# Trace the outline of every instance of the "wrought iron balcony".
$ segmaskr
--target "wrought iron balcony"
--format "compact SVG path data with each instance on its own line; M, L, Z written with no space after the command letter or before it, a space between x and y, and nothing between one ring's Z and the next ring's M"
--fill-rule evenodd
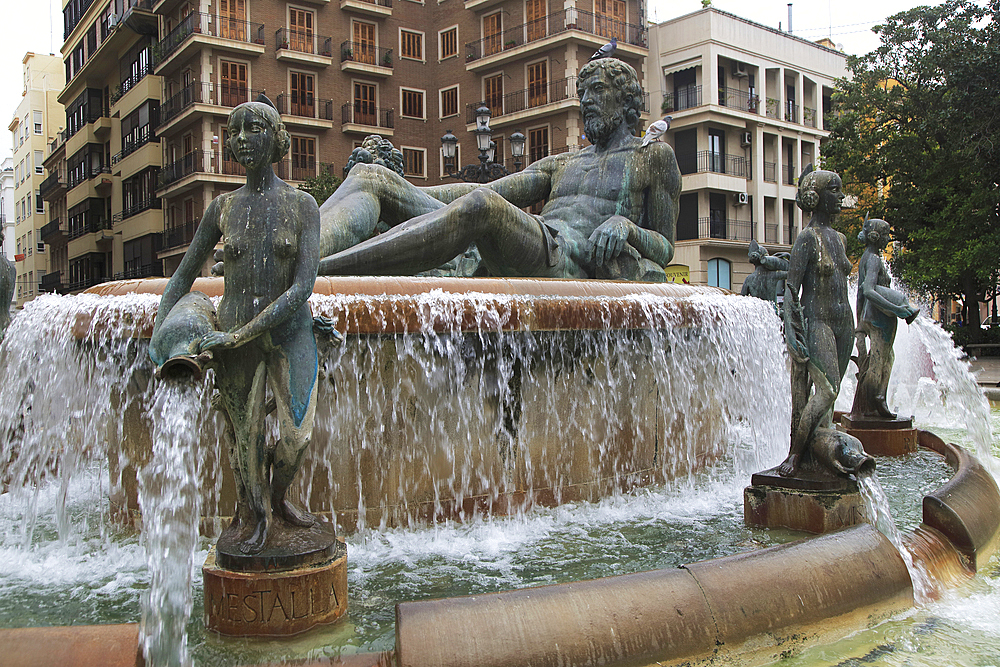
M307 118L334 121L334 101L327 99L317 99L310 95L303 95L282 93L277 96L276 105L280 114L285 114L301 118Z
M361 42L355 42L348 40L341 43L341 55L340 62L353 62L370 65L380 66L389 68L393 68L393 56L392 49L384 48L379 48L372 44Z
M379 108L372 105L349 102L342 105L342 124L356 124L374 128L378 127L390 129L394 128L394 108Z
M677 89L672 93L666 93L661 104L661 113L669 113L686 109L697 107L702 105L702 86L691 85L682 87Z
M163 236L163 249L166 250L184 246L190 244L200 221L200 217L179 225L166 227Z
M194 104L209 104L231 108L256 98L262 91L226 83L216 84L205 82L193 82L163 102L160 108L160 121L158 127L165 125Z
M72 240L83 236L87 234L99 232L112 229L112 222L110 218L103 216L93 216L84 223L75 222L71 219L68 232L68 240Z
M553 13L535 20L506 29L501 32L467 44L466 61L470 62L571 30L576 30L607 38L616 37L619 43L645 47L647 43L647 30L643 25L625 23L608 17L577 9L571 8Z
M719 239L748 242L753 238L753 223L749 221L731 220L711 217L707 218L699 218L698 222L700 239Z
M154 68L160 66L192 36L198 34L241 42L264 45L264 28L263 24L242 20L228 18L209 13L192 12L185 17L166 37L152 48L152 59Z
M310 31L281 28L275 32L276 44L276 51L287 50L307 54L318 55L332 58L332 38L314 34Z
M747 91L727 87L719 88L719 105L755 114L759 114L760 98L755 94L751 94Z
M742 156L725 154L709 151L700 151L696 153L681 154L677 155L677 162L682 174L700 173L709 172L724 174L744 178L748 177L747 159Z
M65 220L58 218L42 226L39 231L39 238L42 242L51 244L55 241L62 239L65 235L66 229Z

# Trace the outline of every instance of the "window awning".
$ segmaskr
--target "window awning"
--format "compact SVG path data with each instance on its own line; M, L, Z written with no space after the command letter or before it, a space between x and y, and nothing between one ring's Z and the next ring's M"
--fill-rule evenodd
M668 66L663 67L663 76L667 76L680 71L701 65L701 56Z

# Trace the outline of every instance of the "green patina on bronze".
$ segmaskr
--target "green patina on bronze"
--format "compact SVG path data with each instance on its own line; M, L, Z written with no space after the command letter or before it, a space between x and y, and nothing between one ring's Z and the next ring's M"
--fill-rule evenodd
M580 151L545 157L519 172L482 186L463 183L417 188L389 169L374 164L357 164L340 187L321 208L320 275L410 275L441 266L476 245L488 272L495 276L594 278L665 281L664 269L673 257L681 178L672 147L658 141L642 148L634 133L641 112L642 94L634 69L613 57L590 61L579 73L578 92L586 135L593 145ZM545 201L539 216L521 210ZM391 227L387 232L375 235L380 221Z
M319 259L319 210L313 197L289 186L275 175L272 166L288 151L290 138L272 104L265 99L238 106L229 117L229 149L248 174L246 186L215 198L209 205L188 250L165 289L158 310L150 347L151 358L163 367L173 355L191 355L214 366L218 403L227 421L227 435L238 496L234 520L218 540L219 565L243 569L295 567L324 556L334 547L335 528L291 504L286 496L312 435L318 365L314 321L307 301L314 287ZM185 297L220 239L224 241L225 289L217 311L218 329L212 327L211 302L206 298ZM264 416L275 410L280 434L278 442L270 442ZM187 346L178 342L187 334ZM266 402L268 389L274 402Z

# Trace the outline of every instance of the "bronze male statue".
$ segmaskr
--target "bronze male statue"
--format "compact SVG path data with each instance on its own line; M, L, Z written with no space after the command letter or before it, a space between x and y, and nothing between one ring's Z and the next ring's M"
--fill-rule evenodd
M359 163L321 209L320 275L374 274L408 275L440 266L476 244L491 275L665 281L664 269L673 257L681 178L672 147L658 141L642 148L634 133L642 106L642 93L634 68L614 58L599 58L582 67L577 86L586 135L593 145L583 150L546 157L515 173L483 187L472 184L456 184L419 188L382 166ZM545 201L538 217L520 209ZM375 227L380 219L392 229L375 237Z

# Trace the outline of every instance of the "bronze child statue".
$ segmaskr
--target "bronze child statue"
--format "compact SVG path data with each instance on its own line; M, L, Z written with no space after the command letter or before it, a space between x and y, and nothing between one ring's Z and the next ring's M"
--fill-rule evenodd
M215 198L208 206L188 250L164 291L157 314L149 353L157 364L164 364L171 312L188 292L220 239L224 239L225 287L218 309L218 329L194 334L190 353L210 353L222 410L227 419L231 461L237 485L238 503L233 521L219 539L219 553L246 554L270 553L283 542L281 535L295 530L316 528L319 520L290 503L287 494L312 435L317 389L317 346L308 299L314 287L319 259L319 210L313 197L286 184L274 174L273 166L289 149L290 137L271 102L263 97L235 108L228 120L228 148L246 171L247 185ZM277 442L268 442L266 390L273 395L280 436ZM334 528L324 524L324 532Z

